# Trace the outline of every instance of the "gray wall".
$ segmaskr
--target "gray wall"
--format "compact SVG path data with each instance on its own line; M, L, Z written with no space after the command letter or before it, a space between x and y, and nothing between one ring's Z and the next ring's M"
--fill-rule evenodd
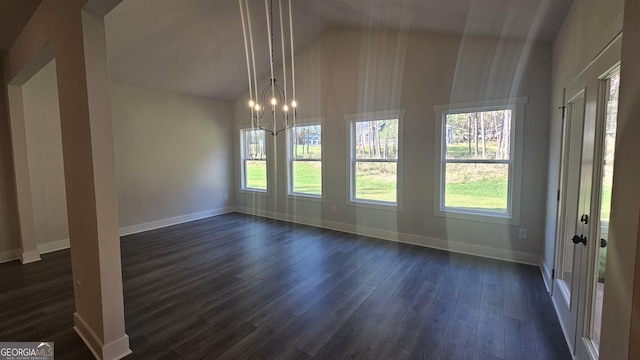
M0 87L0 262L20 257L20 252L16 251L20 245L18 214L15 189L15 178L11 148L11 138L9 125L6 86ZM0 70L0 81L4 86L3 72Z
M111 81L111 94L120 227L122 233L132 233L230 211L233 198L233 186L231 128L232 122L231 107L229 103L171 93L133 86ZM68 233L56 75L53 63L39 72L23 86L32 198L36 236L39 249L44 252L68 247ZM3 236L0 240L0 252L5 260L18 256L19 238L17 234L13 236ZM9 234L12 228L3 226L5 234ZM226 193L230 199L223 199Z
M234 106L237 210L399 240L489 256L538 263L542 252L545 202L549 96L551 64L551 44L529 43L509 40L409 32L391 32L366 29L339 28L331 31L296 55L296 63L300 118L324 118L323 138L324 170L324 203L290 199L286 197L285 168L286 164L284 136L279 136L268 145L272 154L277 150L277 156L271 158L269 172L272 190L268 197L239 191L240 182L238 129L249 124L246 95L237 100ZM520 227L438 217L433 215L433 183L435 124L434 106L439 104L511 97L528 95L529 101L526 106L521 215ZM403 210L398 212L348 206L347 127L343 115L401 108L406 110L404 129L404 177ZM518 239L518 227L528 228L528 240ZM336 206L336 213L330 213L331 206Z
M25 124L27 139L27 150L36 240L42 252L46 243L60 242L60 246L67 247L69 243L69 237L67 219L66 195L62 154L62 143L55 62L52 62L34 76L22 86ZM45 248L44 251L56 249L49 249Z
M231 162L231 105L227 103L138 87L116 82L111 82L111 93L116 163L120 225L127 232L137 231L226 211L230 202L224 200L224 194L231 194L232 179Z

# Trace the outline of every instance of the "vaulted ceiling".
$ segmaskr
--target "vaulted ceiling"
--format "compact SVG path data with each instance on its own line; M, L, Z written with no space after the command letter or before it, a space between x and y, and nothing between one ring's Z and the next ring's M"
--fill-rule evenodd
M225 100L233 100L246 90L246 66L238 1L229 0L124 0L106 18L108 53L111 77L115 80L179 93ZM542 41L553 41L572 1L570 0L293 0L295 44L298 51L333 26L357 26L491 36ZM0 0L0 56L13 42L41 0ZM257 54L266 54L257 59L258 74L265 75L268 67L264 0L247 0L252 7L254 22L263 26L254 30Z
M193 95L228 100L234 99L247 89L246 61L238 0L125 0L106 17L107 38L110 73L112 79L144 86ZM327 27L324 18L318 16L316 11L308 7L315 1L293 0L295 45L298 49L321 34ZM256 59L258 74L265 74L268 66L268 52L264 0L250 0L253 18L256 52L265 55Z
M111 77L116 80L180 93L226 100L234 99L246 90L246 66L239 7L238 2L231 0L125 0L106 17L108 49ZM321 0L292 0L294 11L295 48L300 49L332 26L358 26L468 34L546 41L553 41L572 0ZM266 75L268 65L264 0L248 0L251 6L254 23L263 26L255 29L257 54L266 54L257 59L258 74Z

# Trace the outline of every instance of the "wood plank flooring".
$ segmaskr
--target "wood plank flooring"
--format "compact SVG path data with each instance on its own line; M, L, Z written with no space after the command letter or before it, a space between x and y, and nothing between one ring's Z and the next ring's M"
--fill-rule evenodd
M237 214L226 215L124 237L121 241L125 304L126 329L133 352L132 359L571 359L557 319L537 268L390 242L328 230ZM91 354L72 329L74 307L69 251L61 251L43 256L42 262L25 265L15 262L0 265L0 341L55 341L56 359L92 359Z

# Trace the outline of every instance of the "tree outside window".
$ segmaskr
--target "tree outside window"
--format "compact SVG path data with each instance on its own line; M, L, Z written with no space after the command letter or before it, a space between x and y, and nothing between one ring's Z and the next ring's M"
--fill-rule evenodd
M445 172L444 204L445 208L459 208L478 209L506 214L508 207L508 202L511 144L511 109L503 109L490 111L468 112L447 114L445 118L446 125Z
M352 204L364 204L388 206L397 206L400 194L399 181L399 172L401 122L404 111L394 111L378 113L362 114L347 117L350 121L351 134L350 149L351 164L350 197Z
M242 156L242 173L243 177L242 190L267 191L267 171L266 160L265 133L263 130L251 129L243 129L241 132Z
M320 123L310 125L299 125L292 127L289 131L288 136L289 178L289 194L316 197L322 197L322 132Z
M436 162L435 172L436 176L434 212L436 215L502 223L515 224L519 223L519 207L521 182L522 134L522 124L524 116L524 105L527 101L526 96L521 98L494 100L462 104L453 104L436 106L437 132L436 146L440 149L440 160Z

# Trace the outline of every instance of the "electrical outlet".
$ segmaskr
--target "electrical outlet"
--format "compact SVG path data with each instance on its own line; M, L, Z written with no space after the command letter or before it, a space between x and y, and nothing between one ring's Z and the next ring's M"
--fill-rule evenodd
M331 206L330 210L332 214L333 213L336 213L336 206Z
M228 201L228 194L225 193L223 197L224 199L224 201Z
M518 235L520 239L527 239L527 229L521 228L519 230L519 235Z

